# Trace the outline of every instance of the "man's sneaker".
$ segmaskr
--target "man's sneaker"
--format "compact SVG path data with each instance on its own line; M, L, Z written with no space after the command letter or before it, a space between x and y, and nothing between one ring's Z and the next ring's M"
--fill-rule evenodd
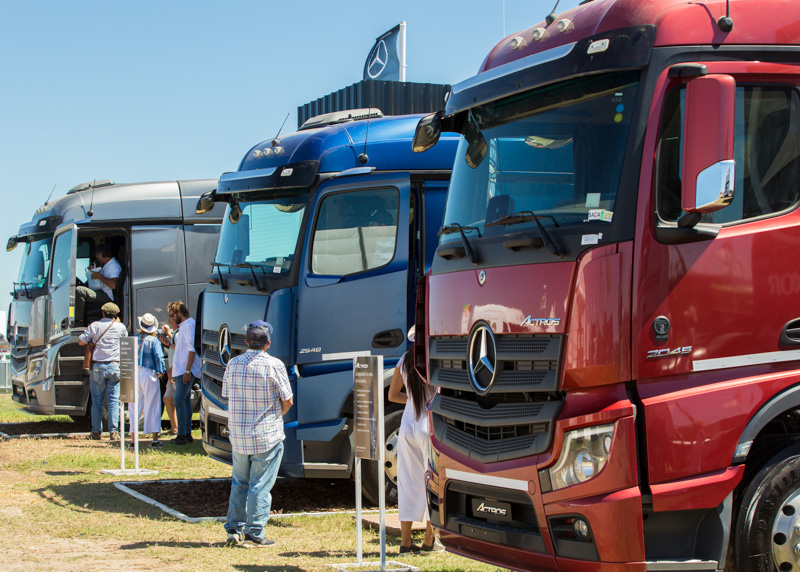
M242 545L247 548L260 548L269 547L275 545L275 541L266 538L256 539L248 534L244 534L244 541Z
M178 435L178 436L171 440L170 442L175 445L186 445L188 442L185 436L183 435Z
M88 437L89 440L101 440L102 433L100 432L91 432L89 436Z
M110 432L110 440L113 441L118 441L120 440L120 436L118 432Z
M194 440L191 434L191 433L185 435L185 440L186 438L187 443L193 443Z
M244 532L228 531L227 536L227 544L232 545L241 546L244 541Z

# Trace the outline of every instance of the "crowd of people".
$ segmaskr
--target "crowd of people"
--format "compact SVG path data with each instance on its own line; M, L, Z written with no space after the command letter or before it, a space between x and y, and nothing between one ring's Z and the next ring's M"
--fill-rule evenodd
M170 421L169 434L173 437L171 442L177 446L193 442L191 432L192 406L191 391L199 382L202 364L194 346L195 322L185 304L179 299L168 304L169 323L160 326L154 314L146 313L136 319L138 343L138 411L131 402L128 408L131 434L138 419L142 419L144 433L152 435L151 448L162 447L161 434L162 401ZM107 407L108 435L111 441L119 441L120 355L120 339L129 335L127 329L119 318L120 308L110 300L101 306L102 318L89 324L79 337L78 342L81 346L91 345L91 359L89 365L90 391L92 399L90 440L101 440L104 401ZM166 384L162 398L162 379Z

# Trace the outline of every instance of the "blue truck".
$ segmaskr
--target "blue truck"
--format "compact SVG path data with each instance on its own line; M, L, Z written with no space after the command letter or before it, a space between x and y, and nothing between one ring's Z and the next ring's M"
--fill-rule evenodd
M411 143L420 115L386 116L374 108L330 113L307 120L296 133L263 142L249 150L236 172L221 175L216 189L199 199L198 213L222 201L227 204L215 260L202 298L201 337L203 363L201 423L205 451L217 461L231 462L226 400L221 397L223 374L230 358L246 350L243 327L248 323L263 318L275 327L270 353L285 362L294 394L294 406L287 415L285 448L280 475L303 478L351 478L353 465L353 396L352 357L370 354L384 356L386 391L396 362L407 348L406 332L414 320L416 284L430 266L435 253L458 136L446 133L431 153L413 154ZM402 410L386 406L387 499L396 498L396 456L394 451ZM378 498L379 469L375 461L364 462L363 493L370 501Z

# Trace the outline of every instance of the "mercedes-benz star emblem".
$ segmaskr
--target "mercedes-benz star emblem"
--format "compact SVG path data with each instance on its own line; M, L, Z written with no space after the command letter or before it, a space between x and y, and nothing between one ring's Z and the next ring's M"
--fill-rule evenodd
M367 67L367 73L371 79L375 79L379 77L386 67L388 60L388 51L385 42L382 40L373 47L368 59L369 63Z
M230 347L231 345L231 339L229 330L227 326L223 325L220 329L219 333L218 348L220 361L222 365L226 367L232 356Z
M486 395L491 389L496 379L497 373L497 354L495 338L488 324L480 324L473 331L470 338L468 353L469 374L471 383L475 391L480 395Z
M479 282L480 285L484 285L486 281L486 274L484 270L480 270L478 278Z

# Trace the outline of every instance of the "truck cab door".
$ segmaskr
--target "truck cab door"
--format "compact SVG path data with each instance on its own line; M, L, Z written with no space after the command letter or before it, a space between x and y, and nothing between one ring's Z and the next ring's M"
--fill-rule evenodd
M76 272L75 266L78 230L76 225L70 224L57 229L54 235L53 252L49 275L49 301L47 313L47 326L46 335L49 343L68 335L74 319Z
M408 176L393 174L361 180L354 178L334 180L322 186L310 217L298 288L297 364L327 363L333 369L351 369L353 355L379 354L389 357L399 357L405 350L408 308L409 221L410 182Z

